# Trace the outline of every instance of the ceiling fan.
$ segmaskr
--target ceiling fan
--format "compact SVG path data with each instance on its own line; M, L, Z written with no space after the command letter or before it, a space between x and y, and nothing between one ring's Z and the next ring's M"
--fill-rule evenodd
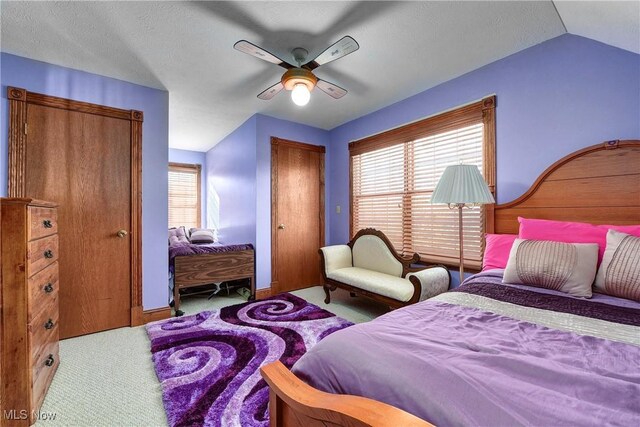
M296 105L303 106L309 102L310 92L315 86L337 100L347 94L346 90L334 84L318 78L314 75L313 70L323 65L348 55L359 49L358 43L351 36L345 36L337 42L331 45L313 60L307 61L308 51L302 48L294 48L292 53L297 66L288 63L262 48L245 40L240 40L234 44L234 48L239 51L280 66L287 70L283 75L280 81L260 93L257 98L268 101L284 89L291 91L292 100Z

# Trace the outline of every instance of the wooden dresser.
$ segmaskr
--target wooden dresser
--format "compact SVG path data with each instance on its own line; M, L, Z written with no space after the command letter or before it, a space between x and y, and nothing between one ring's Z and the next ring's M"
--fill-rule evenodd
M58 227L56 204L30 199L4 198L0 200L1 212L1 256L2 278L0 295L2 299L0 331L2 335L1 360L0 417L2 426L29 425L36 421L39 409L59 364L58 350L59 346L58 317Z

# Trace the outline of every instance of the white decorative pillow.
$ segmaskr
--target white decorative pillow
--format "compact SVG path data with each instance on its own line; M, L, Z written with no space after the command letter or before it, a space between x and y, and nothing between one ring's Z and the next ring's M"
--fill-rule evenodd
M503 277L503 283L523 284L545 288L568 293L573 296L590 298L592 294L592 285L597 271L598 251L598 244L566 243L548 241L515 239Z
M192 243L215 243L217 240L215 231L212 229L203 229L191 228L190 230L191 232L190 239Z
M595 286L597 291L618 297L635 300L640 302L640 238L611 229L609 229L606 238L606 247L601 265L596 277Z

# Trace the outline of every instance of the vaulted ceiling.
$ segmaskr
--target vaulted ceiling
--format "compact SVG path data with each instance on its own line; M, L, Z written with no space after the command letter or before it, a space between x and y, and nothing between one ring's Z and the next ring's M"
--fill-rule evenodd
M351 2L347 1L285 2L3 2L1 8L1 50L5 52L167 90L170 94L170 147L203 151L213 146L253 114L260 113L329 129L504 57L567 32L589 37L640 54L640 2L520 2ZM269 101L260 101L255 95L279 80L284 69L233 50L236 40L246 39L293 63L291 49L303 46L312 58L345 34L353 37L361 44L358 52L317 69L317 75L347 89L348 95L337 101L315 89L310 102L305 108L294 105L286 92Z

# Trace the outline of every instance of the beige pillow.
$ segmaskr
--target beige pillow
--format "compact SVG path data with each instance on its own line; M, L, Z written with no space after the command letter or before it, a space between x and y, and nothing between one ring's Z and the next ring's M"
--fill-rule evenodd
M214 231L211 229L193 229L192 227L190 239L192 243L206 243L208 244L216 242L216 237Z
M524 284L550 289L567 293L574 296L591 298L592 294L592 285L597 271L598 251L598 244L566 243L547 241L516 239L512 247L503 278L503 283Z
M607 233L606 242L606 247L601 265L596 277L595 286L597 291L618 297L635 300L640 302L640 237L636 237L628 234L609 229Z

